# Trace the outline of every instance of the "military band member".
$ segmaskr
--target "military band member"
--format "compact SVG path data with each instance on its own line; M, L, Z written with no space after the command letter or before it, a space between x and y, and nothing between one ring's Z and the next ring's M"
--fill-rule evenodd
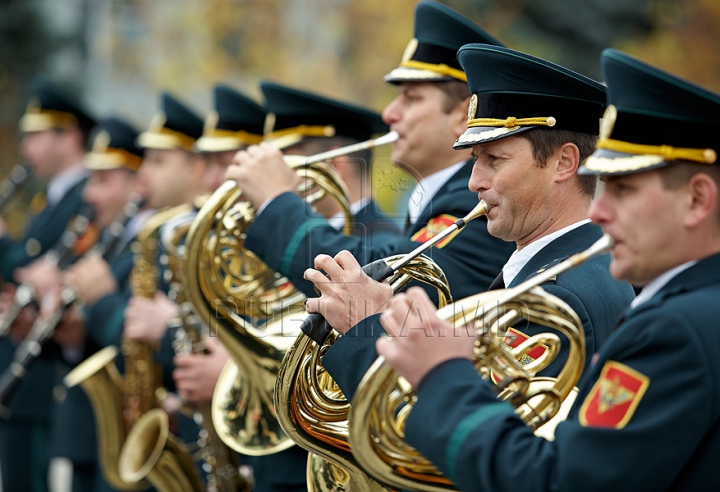
M87 172L83 165L91 131L95 124L94 119L71 97L49 83L41 83L36 86L26 112L20 121L20 129L24 132L21 147L22 155L30 164L33 174L48 182L46 193L46 205L40 213L32 218L23 238L17 242L2 234L3 226L0 218L0 276L7 282L33 281L38 289L45 285L42 278L33 277L27 269L18 269L32 262L39 266L43 261L38 259L58 241L71 218L77 214L83 204L82 191L87 179ZM54 351L48 348L43 356L32 366L11 402L11 416L9 420L0 419L0 465L4 490L20 490L43 491L47 486L48 448L55 364ZM24 338L35 316L26 316L10 328L10 336L0 339L0 371L4 371L12 359L16 345ZM5 294L15 294L11 287Z
M468 187L491 206L487 219L488 231L495 236L516 243L517 249L504 266L493 287L513 287L575 253L586 249L602 236L602 230L586 218L595 190L595 176L577 176L577 168L594 150L606 93L599 83L562 67L508 48L485 45L467 45L459 50L459 59L468 76L472 97L466 132L454 143L457 149L472 148L475 163ZM605 256L594 259L542 285L545 290L563 300L577 313L585 331L586 352L594 353L610 334L617 318L635 296L629 284L615 281L606 270L610 260ZM382 286L359 274L359 266L344 252L336 258L320 257L315 264L330 274L331 284L315 269L305 275L314 282L325 297L308 301L308 310L325 312L331 324L363 314L357 307L369 299L382 310L391 294L389 286ZM533 324L512 327L507 341L515 347L531 336L553 330ZM565 364L569 347L567 339L561 334L561 352L541 374L556 375ZM379 331L376 316L357 322L362 332ZM545 348L540 348L522 359L527 364L544 354ZM353 394L355 387L349 386L346 391Z
M275 146L292 155L311 155L369 139L374 134L387 131L387 126L383 124L380 115L366 109L297 89L266 81L260 84L265 98L265 109L271 113L272 132L264 136ZM378 209L371 196L368 167L371 151L331 159L330 164L338 173L348 189L354 223L351 234L375 240L389 234L395 234L399 231ZM256 492L264 492L287 490L306 490L306 476L307 452L297 445L285 451L265 457L241 456L241 465L252 467ZM174 374L180 395L192 402L210 402L216 381L229 356L223 347L212 338L208 341L209 355L194 354L177 356L174 361L176 365ZM233 107L228 105L232 102L228 97L218 98L216 94L217 127L229 127L229 120L237 120L244 114L244 126L247 131L249 121L256 112L248 111L235 99ZM206 133L198 142L197 149L205 153L211 162L217 153L222 154L223 144L230 145L223 135L208 131L212 122L209 118L206 122ZM345 216L331 199L324 199L315 205L316 209L329 220L321 226L334 230L343 228ZM262 131L262 119L259 124Z
M256 148L239 155L237 166L232 167L227 174L253 193L249 198L258 205L269 202L248 231L246 245L271 266L295 282L300 282L306 268L313 266L317 254L332 255L346 249L362 264L394 254L408 252L460 217L465 216L477 203L477 196L466 187L473 168L469 150L459 152L452 149L453 143L465 129L470 95L465 74L456 59L456 50L464 44L472 42L499 44L495 39L462 15L439 3L422 1L415 10L415 36L411 41L399 66L386 76L387 81L398 86L398 95L383 111L383 120L401 136L393 146L391 157L394 164L412 173L420 180L410 198L407 224L404 233L384 241L365 244L358 239L315 226L318 222L304 204L289 190L292 176L280 158L267 147ZM479 219L469 223L463 233L428 253L446 273L455 297L462 297L487 288L512 252L513 246L488 234L486 220ZM381 330L365 334L344 319L335 329L346 334L325 354L323 363L344 390L355 387L376 357L371 337L380 335Z
M206 165L202 156L195 152L196 141L203 135L203 120L186 106L169 94L162 93L162 110L153 118L147 131L141 133L138 142L145 150L145 155L139 176L143 186L147 186L148 206L155 209L178 206L184 204L192 204L194 199L208 191L205 187L205 175ZM159 290L154 298L131 297L125 312L123 335L131 339L158 342L165 336L168 320L178 316L178 305L167 297L169 287L161 274ZM172 380L166 372L167 383L172 384ZM167 367L171 367L171 360L164 360ZM171 359L171 349L164 351Z
M113 117L102 121L92 149L84 162L91 173L83 193L84 200L95 209L97 225L103 230L100 242L113 249L99 254L87 255L71 266L62 276L63 283L74 287L84 305L70 310L56 329L54 338L62 347L65 358L70 365L75 365L117 339L117 333L111 333L109 321L118 299L123 299L132 266L132 255L130 244L153 210L145 209L133 215L127 223L113 246L111 239L117 231L111 230L114 222L123 220L131 203L136 203L142 191L137 180L137 171L143 159L143 150L136 145L138 132L123 120ZM75 492L109 490L97 465L96 429L92 408L84 391L77 387L55 391L63 397L55 402L51 454L51 470L55 479L55 486Z
M422 2L417 6L415 35L399 67L387 76L388 82L398 85L399 96L383 111L383 120L401 136L393 146L391 158L395 164L409 171L420 181L411 201L408 224L404 233L387 240L368 243L357 237L348 237L326 227L317 227L317 216L292 192L297 178L271 146L252 147L246 152L238 154L235 165L228 170L227 177L237 180L255 206L264 207L248 231L246 245L274 269L285 275L305 292L312 295L312 288L303 279L303 273L318 253L334 254L344 249L351 251L361 263L412 249L444 225L467 213L478 201L466 187L472 166L468 152L459 153L452 151L452 143L464 129L469 98L465 76L455 58L455 50L467 42L485 42L497 44L496 40L455 11L435 2ZM472 222L465 233L431 254L461 294L489 285L511 251L508 245L488 235L484 220ZM471 243L482 244L488 253L483 259L467 253Z
M473 343L466 338L409 337L383 339L377 349L416 389L418 399L406 423L406 440L436 464L462 490L705 490L714 486L720 438L720 367L715 356L720 347L718 299L720 295L720 173L718 168L720 96L615 50L606 50L601 58L609 99L597 150L580 169L582 175L600 175L606 186L589 214L615 241L610 269L613 276L643 287L613 333L595 355L579 384L580 391L567 420L558 425L553 442L533 436L507 403L498 402L490 385L481 379L469 361ZM395 335L411 301L427 310L428 318L409 322L434 334L448 325L438 320L424 293L415 291L394 299L392 309L381 316L387 332Z

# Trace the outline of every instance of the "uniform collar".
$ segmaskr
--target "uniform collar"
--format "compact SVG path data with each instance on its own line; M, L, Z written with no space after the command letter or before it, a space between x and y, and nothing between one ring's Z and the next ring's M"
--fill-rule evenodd
M504 282L506 286L510 286L517 275L532 258L546 246L556 239L577 228L583 225L590 223L590 219L586 219L572 224L552 233L542 237L532 242L521 250L515 250L505 265L502 270Z
M630 307L634 308L648 301L667 284L674 278L681 273L696 264L698 260L692 260L665 272L644 286L639 295L631 302Z
M461 161L422 179L417 184L410 196L408 203L408 216L410 224L415 224L420 216L423 210L442 187L446 183L455 175L467 161Z
M338 230L342 229L345 223L345 216L343 212L338 212L332 217L328 219L328 223L334 228ZM361 199L351 204L350 210L353 216L357 215L370 201L369 197L362 197Z
M73 187L88 176L90 172L81 164L80 164L65 170L52 178L48 185L46 195L48 206L54 206L58 204Z
M644 302L629 309L627 316L662 303L669 297L679 293L695 290L703 287L707 285L720 282L720 252L700 260L682 270L674 275L668 275L670 278L651 296ZM643 290L643 292L651 285L649 284ZM660 276L656 280L660 281ZM665 273L671 273L671 270Z

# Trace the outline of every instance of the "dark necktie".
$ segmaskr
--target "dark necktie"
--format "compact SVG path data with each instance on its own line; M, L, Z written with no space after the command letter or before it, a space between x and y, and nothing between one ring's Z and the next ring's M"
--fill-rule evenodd
M500 289L504 289L505 287L503 275L503 272L501 271L498 276L494 279L490 286L489 285L488 291Z

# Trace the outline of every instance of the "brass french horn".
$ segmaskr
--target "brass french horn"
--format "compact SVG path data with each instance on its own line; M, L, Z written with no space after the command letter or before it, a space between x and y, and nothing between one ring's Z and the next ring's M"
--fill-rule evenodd
M437 311L439 317L452 323L455 328L469 326L476 332L474 363L483 378L499 377L498 397L515 405L516 411L529 426L538 431L554 417L580 377L585 359L584 332L577 314L562 300L545 292L539 285L571 268L611 249L613 241L606 235L585 251L577 254L514 288L477 294ZM404 441L404 422L412 408L414 395L410 386L380 356L364 377L356 393L350 413L350 443L355 459L368 473L382 483L392 487L435 492L455 489L454 485L426 459ZM548 365L556 355L560 342L559 337L551 333L536 334L513 349L504 342L506 329L523 319L557 330L569 339L569 356L557 378L536 377L536 373ZM522 356L541 344L548 347L543 356L524 366L519 361Z
M279 420L286 433L302 447L310 451L308 467L308 487L313 492L332 490L344 492L386 490L386 486L370 478L357 464L352 454L348 438L348 415L350 404L322 365L322 357L337 338L337 333L331 330L327 338L310 334L305 330L308 325L307 320L300 318L305 324L303 331L285 357L279 373L275 393L275 402ZM438 289L440 307L453 300L442 269L422 253L457 230L461 230L469 221L487 213L490 207L482 200L469 214L408 254L390 257L365 267L380 266L376 271L389 280L395 292L405 287L410 280L418 280Z
M249 202L242 199L242 193L233 181L227 181L205 202L188 234L186 245L188 258L196 258L196 262L186 262L184 273L188 297L202 318L233 356L216 386L213 402L213 422L220 437L231 448L248 455L266 455L287 449L294 444L285 434L277 422L273 400L275 381L281 360L297 333L255 326L252 321L282 318L303 312L304 296L283 276L271 270L255 255L244 247L245 234L255 215L255 210ZM333 168L324 161L340 156L390 143L397 139L397 134L392 132L382 137L308 157L285 157L288 163L305 180L297 192L311 205L325 196L331 196L345 213L345 233L352 229L352 216L345 186Z

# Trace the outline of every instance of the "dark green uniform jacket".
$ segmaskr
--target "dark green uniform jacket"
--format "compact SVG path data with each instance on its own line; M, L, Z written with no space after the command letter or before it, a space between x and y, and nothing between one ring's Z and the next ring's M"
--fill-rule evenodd
M466 215L478 202L477 195L467 188L472 169L472 162L468 161L438 191L432 200L423 210L416 223L404 233L391 236L385 234L377 239L373 236L346 236L329 225L325 219L315 213L294 193L285 193L274 199L249 227L245 245L272 268L288 277L291 282L308 296L316 296L313 285L303 278L303 272L314 265L314 258L321 253L333 256L342 250L349 250L361 264L392 255L410 252L420 243L410 240L430 223L430 228L438 228ZM490 236L484 219L476 219L441 249L433 248L426 254L435 260L445 272L456 297L464 297L486 289L500 270L514 249L514 245Z
M608 272L609 254L592 259L574 269L568 271L542 285L543 289L565 301L578 315L583 325L586 339L586 353L593 354L608 337L617 319L634 297L633 289L628 283L615 281ZM366 319L350 330L347 334L336 341L323 358L323 365L334 378L347 397L351 400L361 379L377 357L374 341L384 333L377 315ZM513 287L534 276L538 273L566 259L571 255L586 249L602 236L602 231L597 225L585 224L559 237L540 250L521 270L509 287ZM548 375L557 374L567 358L567 340L561 335L562 348L555 360L542 374ZM513 327L523 334L530 336L551 330L538 325Z
M713 490L717 483L716 473L720 448L720 332L717 321L720 317L720 253L705 259L676 276L648 301L631 310L595 356L579 383L579 395L566 421L558 425L553 443L536 437L514 413L509 403L498 402L490 385L481 379L468 360L451 360L435 368L422 380L417 402L406 423L407 441L430 459L464 491L564 491Z

